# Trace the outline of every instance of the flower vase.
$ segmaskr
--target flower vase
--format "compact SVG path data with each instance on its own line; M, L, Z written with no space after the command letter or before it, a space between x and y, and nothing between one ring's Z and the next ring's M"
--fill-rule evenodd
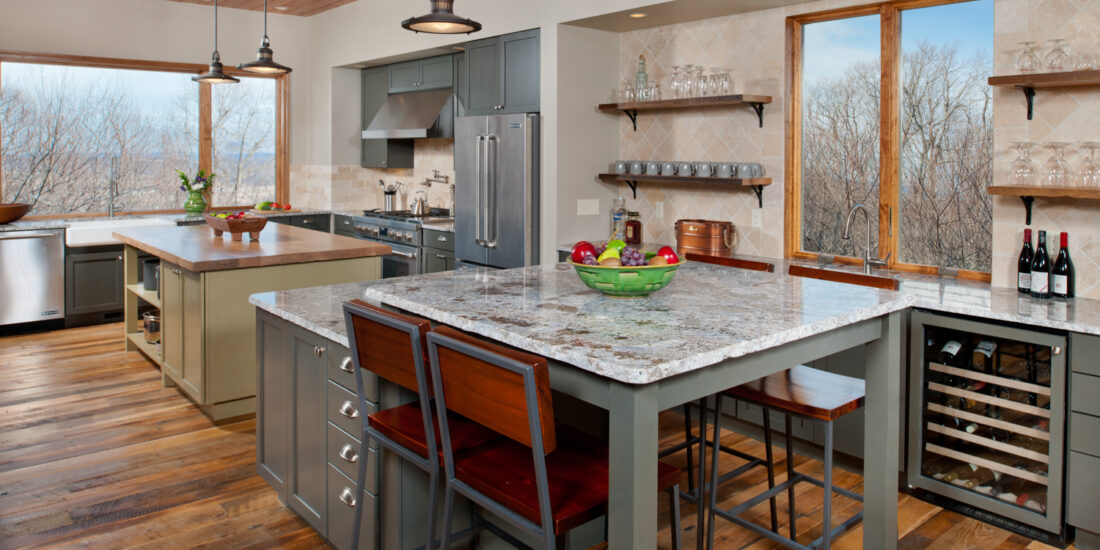
M190 214L201 214L206 208L207 204L202 195L202 191L195 190L189 191L188 198L184 204L184 210Z

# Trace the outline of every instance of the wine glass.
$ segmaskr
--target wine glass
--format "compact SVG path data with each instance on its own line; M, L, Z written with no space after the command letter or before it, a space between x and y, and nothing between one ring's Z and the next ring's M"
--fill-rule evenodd
M1100 142L1086 142L1081 144L1088 152L1082 163L1080 174L1080 185L1083 187L1100 188L1100 159L1097 158L1096 153L1100 146Z
M668 88L673 98L677 98L681 97L680 93L683 67L679 65L677 65L672 67L672 75L669 82Z
M1092 70L1096 68L1096 58L1092 52L1087 49L1081 49L1074 58L1074 69L1079 71Z
M1044 59L1046 69L1051 72L1064 71L1071 70L1073 65L1071 57L1068 52L1065 39L1056 38L1049 40L1051 46Z
M1042 64L1036 52L1035 42L1031 41L1019 42L1023 46L1023 50L1016 61L1016 69L1018 73L1029 73L1036 72Z
M1051 151L1051 155L1045 164L1044 169L1044 180L1046 185L1050 187L1066 187L1068 169L1064 157L1064 150L1067 144L1063 142L1052 142L1045 145Z
M1035 175L1035 168L1030 158L1030 151L1034 144L1032 142L1022 141L1012 144L1016 147L1018 155L1011 167L1010 176L1010 181L1013 186L1025 187L1033 185Z

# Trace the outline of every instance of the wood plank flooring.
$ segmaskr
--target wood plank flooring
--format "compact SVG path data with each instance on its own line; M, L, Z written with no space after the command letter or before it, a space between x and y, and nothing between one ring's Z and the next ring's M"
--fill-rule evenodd
M326 548L326 542L279 502L275 492L255 474L254 419L215 425L174 388L161 388L159 371L137 352L125 352L121 323L26 335L0 337L0 548L291 548ZM1037 549L1049 547L901 494L899 498L900 549ZM821 489L803 485L797 489L799 541L807 542L820 534ZM761 550L780 547L748 531L720 521L716 548ZM759 469L723 487L719 496L729 508L746 499L744 490L767 486L764 470ZM682 419L673 412L662 416L663 444L671 445L681 437ZM727 432L723 443L762 457L762 443ZM695 547L694 507L683 504L684 548ZM837 484L861 493L862 477L838 469L834 475ZM859 505L837 496L834 500L835 522L851 516ZM666 501L661 498L660 548L671 548ZM859 527L833 543L837 549L859 549L862 533ZM796 455L796 469L821 476L822 464ZM767 503L753 509L754 522L767 524ZM779 497L780 526L786 528L786 496ZM686 467L686 455L681 452L667 460ZM782 450L776 449L777 471L785 471ZM737 461L723 456L723 471Z

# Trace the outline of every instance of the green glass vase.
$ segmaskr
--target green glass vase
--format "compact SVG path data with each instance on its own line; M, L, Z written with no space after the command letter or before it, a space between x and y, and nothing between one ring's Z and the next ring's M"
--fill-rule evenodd
M184 204L184 210L190 214L200 214L205 210L207 205L205 200L203 198L201 191L190 191L187 199Z

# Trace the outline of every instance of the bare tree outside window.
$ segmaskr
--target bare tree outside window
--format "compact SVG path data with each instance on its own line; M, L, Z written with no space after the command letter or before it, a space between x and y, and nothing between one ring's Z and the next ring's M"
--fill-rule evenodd
M242 79L241 84L215 87L213 91L213 170L217 177L214 189L214 204L246 205L275 199L275 148L276 98L275 81L266 79Z

